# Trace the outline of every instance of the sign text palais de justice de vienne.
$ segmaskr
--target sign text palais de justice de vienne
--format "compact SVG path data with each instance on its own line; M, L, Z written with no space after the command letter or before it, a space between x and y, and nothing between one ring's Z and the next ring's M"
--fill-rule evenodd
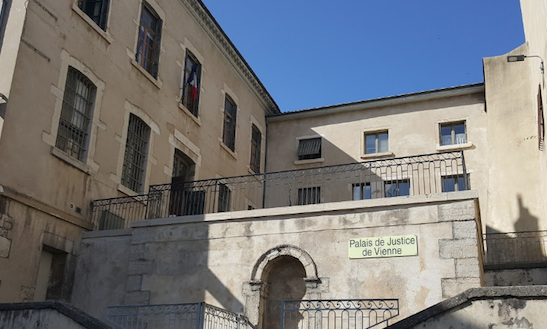
M366 238L350 239L348 243L348 252L349 258L378 258L391 257L414 256L418 255L417 235L404 235L402 236L398 236L376 237Z

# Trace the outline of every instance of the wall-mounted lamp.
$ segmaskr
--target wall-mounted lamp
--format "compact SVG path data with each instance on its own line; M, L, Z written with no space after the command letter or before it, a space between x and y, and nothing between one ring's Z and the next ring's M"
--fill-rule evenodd
M540 69L542 74L544 74L544 64L543 60L540 56L536 55L510 55L512 56L507 56L507 61L510 62L516 62L523 61L527 58L532 58L530 57L539 58L540 60Z

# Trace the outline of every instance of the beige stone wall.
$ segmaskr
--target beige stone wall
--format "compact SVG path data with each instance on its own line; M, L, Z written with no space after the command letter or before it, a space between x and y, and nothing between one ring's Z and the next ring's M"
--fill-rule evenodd
M486 188L488 181L488 162L487 113L485 112L484 95L479 86L461 88L446 92L439 91L424 95L419 95L345 105L335 106L331 109L317 110L306 113L291 114L270 118L268 124L268 171L286 170L363 161L378 160L417 155L432 154L445 151L464 150L466 168L470 176L470 185L473 190L479 191L481 212L483 216L483 222L488 223L486 214L488 199ZM440 146L439 123L466 121L467 144L447 146ZM309 160L304 165L297 161L298 138L305 136L322 136L322 161ZM389 133L389 154L364 155L364 132L385 131ZM441 181L439 176L435 181Z
M152 220L135 223L131 238L131 252L117 262L123 264L129 258L124 304L153 304L199 302L203 301L236 312L245 312L254 324L258 321L260 293L265 287L263 270L269 262L283 255L297 258L306 271L307 298L328 299L369 298L399 298L402 318L472 287L480 287L482 279L482 263L477 230L478 221L477 194L472 191L426 196L356 201L317 205L280 208L223 214ZM106 286L116 290L122 286L119 275L107 275L111 270L90 266L105 254L113 255L104 246L113 250L127 249L127 239L120 237L101 236L101 231L86 234L78 267L75 291L87 291L87 300L99 300L92 295ZM368 259L348 259L348 241L352 238L391 236L395 235L416 235L418 239L418 256ZM105 306L115 304L108 297L100 303L89 303L79 298L74 304L93 315L103 315ZM109 255L108 264L116 263Z
M3 301L20 301L19 291L21 284L33 289L41 246L39 236L48 229L65 239L76 242L83 230L90 229L90 201L97 199L137 194L120 184L129 117L130 113L139 116L151 129L146 167L145 192L150 184L170 183L175 149L179 149L196 163L194 179L212 178L250 174L251 127L253 123L260 128L265 141L265 111L273 109L271 101L247 67L241 64L233 49L196 1L157 0L149 2L163 21L158 79L154 79L134 61L142 1L138 0L110 1L108 25L106 32L97 27L76 5L77 1L14 1L12 10L25 3L26 17L22 42L18 44L16 33L5 40L2 56L10 54L17 56L13 66L13 79L8 84L11 90L7 93L1 89L9 98L0 147L0 186L18 196L17 207L27 207L8 214L18 231L11 238L10 265L0 266L0 295ZM92 81L97 88L86 159L78 161L55 148L68 66L76 68ZM183 69L187 49L191 51L202 63L199 115L197 119L180 104ZM238 105L235 152L229 151L222 143L224 96L229 95ZM0 86L4 86L6 72L3 65ZM24 16L13 15L14 20L22 23ZM266 146L262 144L262 167ZM14 278L24 268L26 272ZM8 270L20 267L18 271Z

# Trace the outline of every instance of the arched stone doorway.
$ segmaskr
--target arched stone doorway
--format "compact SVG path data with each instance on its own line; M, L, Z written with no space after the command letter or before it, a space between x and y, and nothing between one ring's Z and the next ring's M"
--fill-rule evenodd
M319 278L315 262L307 252L295 246L287 245L281 245L269 250L260 257L253 268L250 281L244 283L243 290L246 299L245 304L245 314L253 326L260 329L279 328L280 320L280 310L281 306L280 299L321 299L321 292L328 292L328 278Z
M267 264L265 270L264 268L262 281L266 288L263 292L260 308L261 312L261 329L280 329L281 301L289 299L293 300L302 299L306 293L306 285L304 280L306 273L304 267L299 260L291 256L280 256Z

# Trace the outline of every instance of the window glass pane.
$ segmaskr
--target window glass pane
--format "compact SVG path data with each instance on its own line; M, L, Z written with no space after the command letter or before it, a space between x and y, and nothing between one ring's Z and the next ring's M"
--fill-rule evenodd
M359 185L354 185L353 188L353 200L360 200L361 198L361 186Z
M457 189L458 191L462 191L466 190L466 186L464 177L462 176L458 176L458 180L457 178L458 184Z
M406 196L410 195L410 185L409 181L403 181L398 183L398 196Z
M388 133L386 132L382 133L379 133L378 136L378 152L382 153L383 152L388 152Z
M372 153L376 153L376 135L374 134L368 134L366 135L365 136L365 142L366 146L365 147L365 153L368 154Z
M367 185L363 186L363 199L371 199L371 187L368 183Z
M441 125L441 129L440 127L441 133L441 145L451 145L452 143L452 126L450 125Z
M455 144L462 144L466 143L465 124L463 123L458 124L454 125L455 139Z
M456 191L455 183L455 179L451 177L443 177L443 192L451 192Z
M395 183L390 182L385 184L385 196L388 197L393 197L397 196L396 190L397 188Z

